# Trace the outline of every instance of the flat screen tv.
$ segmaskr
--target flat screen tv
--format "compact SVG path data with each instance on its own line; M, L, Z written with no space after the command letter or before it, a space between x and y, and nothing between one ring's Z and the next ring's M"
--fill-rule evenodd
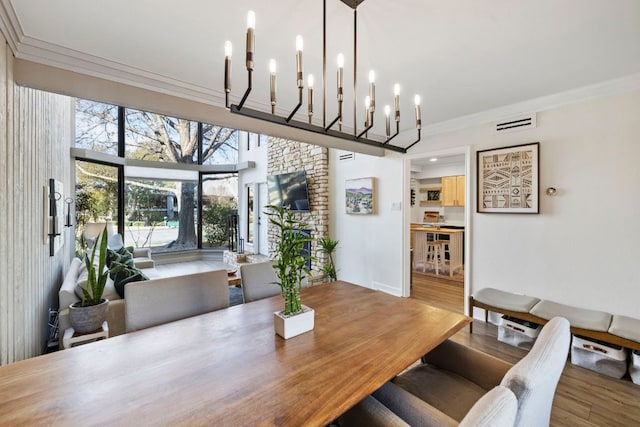
M268 176L267 179L269 199L269 204L282 207L287 207L293 211L310 211L306 176L306 172L303 170L294 172Z

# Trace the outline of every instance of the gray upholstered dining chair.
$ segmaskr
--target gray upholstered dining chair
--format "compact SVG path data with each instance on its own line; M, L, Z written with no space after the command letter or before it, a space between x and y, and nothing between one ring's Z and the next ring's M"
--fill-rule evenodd
M426 409L440 417L445 417L460 421L487 391L498 385L509 388L517 398L518 408L515 426L548 426L555 391L566 362L570 343L570 328L568 320L556 316L544 326L530 352L515 365L511 365L499 359L448 340L423 357L423 363L403 373L374 393L373 397L406 421L424 418ZM413 404L416 397L428 405L418 406Z
M273 268L273 261L261 262L241 265L240 272L242 283L242 290L245 303L281 294L281 287L275 283L278 279Z
M451 426L474 427L513 427L516 418L518 405L516 397L511 390L503 386L497 386L482 396L472 407L460 423L444 414L438 411L433 411L429 404L410 393L389 382L376 393L386 400L392 409L398 406L411 408L411 411L403 411L404 419L399 416L371 395L366 398L339 419L339 427L360 426L376 427L391 426Z
M130 332L209 312L228 307L229 301L228 279L226 269L204 273L198 273L181 276L178 281L174 276L155 280L151 282L144 281L127 283L125 287L125 317L126 331Z

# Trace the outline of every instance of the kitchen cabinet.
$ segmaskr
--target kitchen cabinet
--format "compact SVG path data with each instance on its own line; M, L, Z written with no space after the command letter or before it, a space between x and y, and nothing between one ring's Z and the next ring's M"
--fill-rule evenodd
M442 177L442 192L441 197L443 206L464 206L465 202L465 175L455 176Z

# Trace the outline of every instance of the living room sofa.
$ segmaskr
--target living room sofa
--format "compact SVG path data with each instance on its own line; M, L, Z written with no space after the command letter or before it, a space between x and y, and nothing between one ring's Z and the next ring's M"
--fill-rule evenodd
M59 290L59 313L58 317L59 335L61 336L70 325L68 314L70 305L81 300L76 293L77 288L86 278L82 273L86 271L82 260L74 257ZM103 296L109 300L109 306L107 319L109 327L109 336L116 336L126 333L125 314L125 301L117 292L112 279L108 277ZM166 278L154 268L141 268L141 270L149 279L148 283L150 284L156 281L161 281ZM208 280L208 275L210 271L196 273L202 275L203 280ZM179 282L183 280L183 276L175 276L175 281ZM60 348L62 348L62 340L60 340Z

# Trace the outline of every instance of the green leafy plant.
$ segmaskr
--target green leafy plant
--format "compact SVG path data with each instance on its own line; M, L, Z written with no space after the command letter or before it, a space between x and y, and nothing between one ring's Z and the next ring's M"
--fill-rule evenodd
M335 266L333 259L333 255L339 242L338 240L334 240L328 237L324 237L319 239L320 249L321 252L328 255L329 259L329 263L324 265L321 270L325 275L329 281L335 281L337 277Z
M88 275L85 285L81 288L82 292L82 301L81 306L86 307L100 304L109 274L109 272L106 268L108 239L106 226L98 238L92 249L90 257L85 252L84 260ZM96 250L98 250L98 265L97 268L94 262L96 254Z
M305 265L310 256L302 253L305 243L312 242L312 238L300 232L308 225L295 218L294 214L288 209L276 206L270 205L265 207L270 223L276 227L276 238L277 246L275 263L273 267L279 281L275 283L280 286L285 303L284 315L299 314L302 310L300 295L301 284L304 277L310 273Z

